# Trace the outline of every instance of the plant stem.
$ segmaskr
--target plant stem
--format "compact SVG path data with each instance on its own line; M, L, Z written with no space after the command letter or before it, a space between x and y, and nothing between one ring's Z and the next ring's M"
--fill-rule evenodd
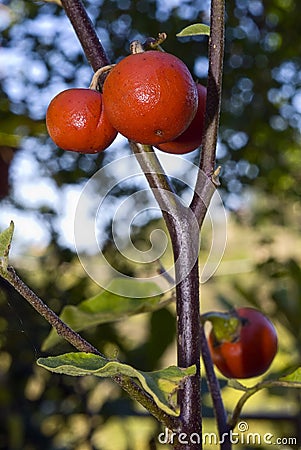
M209 45L209 65L207 85L207 97L205 119L205 129L202 144L202 150L198 174L196 182L194 195L190 205L191 210L193 211L201 227L205 218L209 204L217 186L219 185L218 177L220 169L215 170L216 151L219 125L221 101L224 47L224 0L211 0L211 11ZM212 400L218 427L219 436L228 436L229 427L227 423L227 418L221 395L219 383L215 374L202 323L200 329L201 351L207 377L207 381ZM222 450L231 450L231 441L227 439L221 445Z
M78 37L88 61L95 72L100 68L110 63L100 42L93 26L86 12L81 0L62 0L62 4L71 23ZM158 420L169 428L175 430L179 428L179 420L164 413L147 395L143 390L130 379L125 379L125 377L115 377L115 381L133 397L149 410ZM170 200L173 191L167 177L164 177L164 171L159 170L156 179L157 185L161 187L163 182L163 189L158 189L155 193L155 197L161 202L162 208L166 201L168 195ZM180 205L177 203L173 205L177 209ZM142 148L137 147L137 154ZM163 212L166 218L169 215L165 212ZM151 169L150 173L154 173Z
M216 155L216 149L219 125L221 100L223 67L224 47L224 0L211 0L211 17L209 43L209 66L207 88L207 95L208 101L206 105L206 114L205 133L203 138L201 159L200 166L201 170L208 176L212 176L214 170Z
M282 381L276 380L264 380L251 387L246 389L244 393L240 398L237 403L233 411L232 416L229 421L228 424L229 429L234 429L240 417L242 409L249 398L261 390L266 388L275 387L283 387L284 385Z
M77 333L73 330L58 317L54 311L53 311L24 283L16 273L13 267L9 266L5 278L21 295L41 316L45 318L50 325L56 330L59 335L69 342L69 343L80 351L91 353L95 353L103 357L103 355Z
M222 67L224 47L224 0L211 0L211 19L209 45L209 66L205 123L205 133L203 139L201 159L193 198L190 207L198 221L200 228L204 220L209 204L217 183L214 174L215 159L220 112L221 96ZM198 269L197 263L184 281L184 287L181 282L177 286L178 347L178 364L186 366L191 360L200 369L200 365L196 363L196 359L200 352L200 346L202 346L204 363L205 365L220 432L227 428L225 412L220 394L220 388L214 372L210 355L206 348L205 337L202 326L200 334L200 317ZM200 379L189 378L180 396L181 417L183 422L183 429L201 434L201 399ZM198 235L190 232L186 237L198 248ZM185 264L193 258L193 253L190 249L182 262ZM182 237L182 243L185 236L185 230L181 228ZM223 450L231 448L227 442ZM194 448L191 444L187 446L187 450Z
M81 1L82 0L61 0L62 5L77 35L89 63L95 72L97 70L102 67L110 64L109 60L103 47L97 35L94 27Z
M151 147L130 142L131 147L138 158L139 163L148 181L154 195L160 207L171 237L175 263L175 274L177 305L177 346L178 366L183 367L188 367L192 365L196 365L197 370L195 375L186 379L179 393L178 400L180 409L181 431L190 437L194 432L201 437L202 431L201 404L200 350L200 336L199 332L200 320L199 289L198 259L199 243L199 225L190 209L182 205L175 193L154 152ZM177 444L175 448L179 450L192 450L200 448L199 444L193 444L189 440L189 444Z
M9 266L5 274L1 272L1 276L12 285L15 289L41 316L45 318L48 322L57 332L61 336L71 344L77 350L98 355L106 359L95 347L73 330L57 316L55 312L50 309L20 278L16 273L13 267ZM137 384L129 377L117 375L111 378L132 397L148 410L156 418L167 427L173 430L179 429L179 418L171 416L159 408L152 398Z
M174 253L176 278L178 333L178 363L182 368L195 364L198 369L196 375L187 379L179 396L179 400L181 416L181 430L189 435L196 433L202 436L201 401L200 355L201 340L199 331L200 319L198 261L199 237L199 228L196 224L195 217L191 220L193 212L201 225L205 217L208 206L216 185L214 174L215 156L219 121L224 33L224 0L212 0L211 7L211 29L209 41L209 69L207 94L206 119L202 156L194 196L190 208L185 208L177 199L169 182L151 149L134 143L130 143L136 155L140 154L139 162L145 173L153 193L160 206L170 234ZM109 62L80 0L62 0L63 6L79 38L88 60L95 71ZM200 444L190 444L176 445L177 449L186 450L201 449ZM211 387L215 389L217 385L211 379Z
M209 44L209 65L207 85L207 95L205 119L205 129L202 142L202 149L200 163L200 168L196 182L195 193L191 203L191 207L201 224L206 214L208 204L218 182L218 174L214 175L215 169L216 150L220 115L222 84L224 45L224 0L211 0L211 14Z
M177 299L177 310L178 332L177 338L178 360L179 367L187 367L195 363L197 369L196 374L186 380L181 391L179 393L179 404L181 413L182 431L190 436L194 433L201 437L202 433L201 394L200 357L199 310L200 312L199 297L199 288L198 261L196 261L190 273L181 281L176 285ZM191 263L191 259L194 255L191 247L181 259L182 264ZM184 444L175 448L183 450L189 450L201 448L199 444L194 444L190 442L187 446ZM188 240L192 238L191 234L182 230L182 237ZM179 277L176 272L176 279Z
M151 188L153 194L161 210L167 226L170 235L172 240L177 240L177 234L175 228L175 220L180 221L185 214L185 208L182 204L174 191L174 189L158 159L152 147L150 146L144 145L129 141L130 146L136 156L138 162Z
M222 437L228 436L229 430L230 432L230 427L227 422L227 416L226 411L223 404L219 383L217 378L215 374L214 368L204 330L203 323L200 327L201 342L201 346L202 356L205 368L207 378L207 382L208 386L211 396L216 419L219 436L222 443L220 448L223 450L231 450L231 444L230 440Z

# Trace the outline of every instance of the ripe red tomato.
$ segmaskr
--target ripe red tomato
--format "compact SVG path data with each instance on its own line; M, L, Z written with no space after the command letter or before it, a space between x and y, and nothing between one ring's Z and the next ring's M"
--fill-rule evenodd
M117 131L112 126L107 117L103 104L102 94L96 90L81 88L72 88L61 92L57 96L53 98L48 107L46 115L46 124L49 135L58 147L67 150L84 153L97 153L103 151L113 142L117 135Z
M150 50L145 52L132 54L121 60L108 74L103 85L103 94L104 108L109 120L113 127L130 140L144 144L154 145L173 140L187 129L196 113L198 105L198 94L196 85L187 67L179 58L166 52Z
M197 82L198 100L198 108L196 114L194 118L186 130L179 136L175 139L171 141L160 144L156 146L159 149L164 152L176 154L185 154L190 152L194 150L200 146L202 142L205 115L206 101L206 95L207 91L205 87Z
M268 369L274 358L277 351L277 336L275 328L268 318L259 311L253 308L243 307L236 310L238 316L241 320L241 327L239 331L239 336L233 341L225 341L217 342L213 327L209 336L209 346L213 362L224 376L228 378L249 378L261 375Z

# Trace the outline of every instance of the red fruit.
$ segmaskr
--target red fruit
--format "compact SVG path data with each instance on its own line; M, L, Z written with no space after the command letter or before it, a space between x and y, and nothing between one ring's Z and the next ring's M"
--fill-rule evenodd
M103 96L106 112L111 123L118 131L129 139L143 144L156 145L174 139L187 129L195 115L197 110L198 98L196 86L188 69L182 61L173 55L163 52L151 50L146 52L129 55L118 63L110 72L106 78L103 87Z
M228 378L249 378L261 375L268 369L276 354L277 350L277 336L275 328L268 318L259 311L254 308L238 308L236 312L241 322L241 326L238 335L234 341L227 340L217 341L214 330L214 324L209 336L209 346L212 358L214 363L223 375Z
M117 135L117 131L112 126L108 119L103 106L102 94L96 90L80 88L78 89L68 89L58 94L50 103L46 115L46 124L49 134L57 146L65 150L70 150L85 153L95 153L103 151L113 142Z
M197 84L198 96L198 107L197 112L194 118L191 123L188 127L182 134L172 141L160 144L156 147L163 151L168 153L179 154L185 154L190 152L194 150L200 146L202 142L202 137L203 133L205 112L206 102L206 95L207 91L205 87L201 84Z

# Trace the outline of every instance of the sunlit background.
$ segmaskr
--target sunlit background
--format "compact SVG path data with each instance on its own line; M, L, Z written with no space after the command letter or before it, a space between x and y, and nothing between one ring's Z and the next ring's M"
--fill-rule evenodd
M286 368L300 363L301 333L300 202L301 170L300 145L301 117L301 68L300 25L301 3L296 0L228 0L226 4L227 18L221 122L217 155L222 168L220 193L227 215L227 247L220 263L220 252L216 253L217 271L201 288L202 310L221 309L243 304L260 308L275 322L280 340L279 352L269 374L273 376ZM76 305L83 300L99 293L100 288L86 273L78 258L74 236L74 217L83 188L95 173L118 159L131 154L126 140L120 135L108 150L98 155L82 155L58 149L47 135L44 116L50 101L58 92L70 87L88 87L93 75L74 32L61 7L55 3L17 0L1 1L0 14L0 229L5 229L13 219L16 228L12 248L12 260L26 282L58 313L67 305ZM161 429L146 413L109 381L99 382L90 377L79 379L50 375L36 367L35 359L42 354L42 343L49 333L49 326L1 280L0 294L0 449L145 450L154 448L154 441ZM163 48L184 60L196 79L205 85L208 66L206 37L177 39L175 34L193 22L209 22L209 2L202 0L157 0L86 0L85 5L109 58L114 62L128 54L130 41L156 35L164 30L169 36ZM84 331L83 335L107 355L118 355L120 359L143 370L154 370L175 363L175 312L173 304L151 314L139 314L117 323L107 323ZM244 414L251 431L270 432L280 436L300 436L300 394L295 390L279 389L259 393L247 405ZM138 191L147 187L144 177L134 177L124 184L124 171L105 172L116 184L97 213L98 244L111 265L131 277L151 275L159 268L154 264L146 267L119 257L113 238L111 225L119 206ZM137 215L126 234L121 223L114 228L128 252L127 241L129 237L138 250L149 251L151 234L155 229L165 230L160 215L145 195L144 214ZM158 155L183 201L189 202L193 177L186 184L179 180L186 174L184 160L196 164L199 157L198 150L184 157L170 158L158 151ZM80 252L89 256L94 269L99 272L99 262L94 239L81 239ZM202 233L201 271L205 264L212 244L212 227L209 219ZM204 379L204 427L214 431L212 408ZM226 405L230 412L240 393L225 387L225 380L220 377ZM71 351L66 344L60 343L52 352ZM167 252L164 263L171 264L171 254ZM240 444L238 450L255 447ZM288 445L280 448L299 448Z

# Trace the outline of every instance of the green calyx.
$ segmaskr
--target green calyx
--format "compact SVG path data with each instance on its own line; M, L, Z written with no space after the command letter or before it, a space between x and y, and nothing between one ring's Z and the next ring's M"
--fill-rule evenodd
M237 314L235 310L227 312L207 312L201 316L201 321L203 324L207 321L211 322L212 326L212 330L214 338L216 345L222 344L224 342L235 342L239 337L241 328L243 324L241 318Z

